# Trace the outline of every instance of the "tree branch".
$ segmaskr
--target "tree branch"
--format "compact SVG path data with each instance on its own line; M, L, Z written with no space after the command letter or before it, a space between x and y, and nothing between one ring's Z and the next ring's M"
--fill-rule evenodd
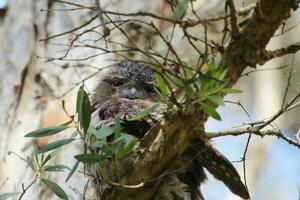
M237 19L235 6L233 0L227 0L226 3L229 8L230 12L230 16L231 28L231 35L233 39L237 39L238 36L239 38L240 33L239 28L237 24Z
M300 42L298 42L296 43L291 45L287 47L279 49L272 51L267 51L265 50L259 54L257 62L258 63L261 65L270 60L274 58L283 56L288 54L292 54L295 53L300 50Z
M298 0L261 0L259 6L255 8L253 15L245 25L245 28L241 32L241 36L237 39L233 39L228 46L222 56L222 63L229 68L229 74L232 84L234 84L240 76L243 71L247 66L254 67L258 64L258 60L262 59L263 55L258 55L257 52L263 52L267 44L283 20L285 20L290 17L290 11L298 8Z

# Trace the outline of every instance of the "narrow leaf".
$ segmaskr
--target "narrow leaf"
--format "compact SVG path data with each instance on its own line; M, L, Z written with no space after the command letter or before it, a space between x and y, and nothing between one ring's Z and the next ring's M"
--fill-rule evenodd
M159 85L160 90L163 96L167 96L168 94L168 88L167 84L162 76L157 73L156 76L157 81Z
M65 125L58 125L60 126L55 126L44 128L39 129L28 133L24 136L26 137L42 137L46 136L53 135L66 129L70 128L69 126Z
M217 111L212 107L204 103L201 103L201 104L203 111L211 117L217 120L221 120L221 118Z
M76 161L76 162L70 171L65 181L66 182L69 180L77 169L80 162L78 161Z
M20 192L7 192L9 193L4 193L0 194L0 200L5 200L15 196L16 195L20 194Z
M124 142L124 145L123 145L117 149L116 154L118 158L123 157L130 153L131 152L133 148L136 143L136 139L130 135L128 134L122 134L118 139L113 142L117 142L122 141Z
M217 105L223 106L224 104L223 98L219 96L214 95L206 97L211 101Z
M79 113L83 103L83 96L84 88L83 90L84 85L81 85L77 93L76 106L76 112Z
M38 153L44 153L48 151L52 150L65 145L70 143L71 142L75 140L76 139L70 138L69 139L65 139L52 142L46 145L38 150Z
M115 139L116 138L120 137L121 133L121 128L120 117L117 115L115 118L114 134Z
M90 136L91 135L96 135L97 131L97 129L93 126L89 126L89 130L88 128L87 132Z
M237 89L227 88L220 90L225 93L230 94L242 93L242 91Z
M182 80L175 76L172 76L171 79L172 82L177 86L181 88L184 86L184 82Z
M196 97L195 96L195 92L191 86L189 85L185 85L183 88L183 89L187 95L190 99L195 99Z
M62 172L66 170L70 170L70 168L68 166L64 165L54 165L52 166L45 166L44 169L45 171L52 172Z
M191 99L195 99L195 92L191 86L190 85L186 85L183 81L178 78L174 76L172 77L171 78L172 82L179 87L184 90L187 96Z
M107 143L105 141L101 140L97 141L92 144L92 147L97 148L101 148Z
M78 114L78 119L80 123L81 128L83 129L84 133L86 133L89 127L91 118L91 108L90 101L88 95L85 91L84 88L84 83L79 89L77 96L76 109L76 110Z
M188 5L188 1L190 0L181 0L178 4L171 18L173 20L178 20L182 17L186 10Z
M130 121L134 121L142 119L148 115L155 110L155 109L158 105L159 104L155 104L153 105L148 107L135 115L125 120Z
M208 71L213 71L216 67L216 63L214 58L211 58L208 63L207 66L208 64Z
M59 149L57 149L53 151L46 156L44 160L42 160L42 162L41 166L43 166L52 158L59 152Z
M35 166L32 158L31 158L27 156L26 159L26 163L30 166L33 171L35 171Z
M48 187L52 192L60 198L63 199L68 200L68 197L62 188L58 185L52 181L48 179L41 178L41 179Z
M80 154L75 156L74 157L79 161L85 163L89 163L89 164L101 162L106 160L106 157L102 155L94 154Z
M96 135L95 135L98 140L103 139L113 134L114 133L114 129L111 127L104 127L97 131Z

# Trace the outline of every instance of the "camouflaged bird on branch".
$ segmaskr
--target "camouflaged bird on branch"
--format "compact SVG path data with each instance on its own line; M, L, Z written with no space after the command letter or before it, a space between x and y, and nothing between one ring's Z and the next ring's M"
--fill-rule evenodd
M159 103L159 98L155 90L155 73L147 66L141 63L124 61L126 62L114 65L101 71L99 78L99 83L93 93L91 99L94 112L92 116L92 122L96 128L100 128L104 125L113 125L113 119L118 115L122 119L122 131L126 132L135 137L138 141L133 151L124 158L112 161L104 166L97 165L92 166L93 170L95 187L99 199L118 199L118 193L128 190L127 196L122 196L122 199L182 200L203 200L204 198L200 190L200 185L204 183L206 179L204 168L208 170L214 177L221 181L234 193L245 199L249 199L249 194L246 188L242 182L238 173L230 161L211 145L204 135L192 139L186 148L182 145L182 150L174 144L164 144L172 132L183 130L187 131L192 128L192 132L198 131L198 127L191 127L189 122L193 123L194 120L183 114L178 115L184 116L177 122L171 122L172 114L162 113L162 107L157 107L149 116L137 121L126 121L126 117L134 115L153 104ZM150 162L151 157L143 156L150 152L154 152L161 147L159 146L168 145L170 149L178 152L173 159L169 159L169 163L164 163L160 169L152 168L153 173L158 176L147 179L144 177L131 177L139 173L137 169L141 162ZM167 152L159 152L160 156L156 157L157 163L153 166L159 166L161 162L165 162L162 157L167 156ZM141 180L141 184L136 183L136 188L131 184L130 179ZM172 127L174 131L167 132L167 127ZM188 127L181 127L182 122ZM172 113L179 113L175 109ZM204 127L199 127L200 131ZM190 137L186 133L184 136Z

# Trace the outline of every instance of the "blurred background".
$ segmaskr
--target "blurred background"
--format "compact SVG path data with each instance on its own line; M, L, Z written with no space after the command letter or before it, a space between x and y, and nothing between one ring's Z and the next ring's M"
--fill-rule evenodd
M74 6L50 0L0 0L0 138L0 194L5 192L22 191L21 184L28 185L34 175L26 165L21 160L14 156L8 156L8 151L13 151L25 157L32 155L31 139L22 137L27 133L38 128L60 124L67 121L68 117L62 109L61 100L65 100L67 109L70 114L75 113L75 98L78 86L84 79L91 93L96 77L88 78L99 69L109 64L115 55L99 53L99 49L91 48L80 48L80 44L90 43L96 46L106 48L105 42L99 39L101 31L100 21L96 20L85 27L94 29L90 33L81 35L78 43L68 50L71 41L86 29L78 30L77 34L65 34L50 40L41 39L71 30L87 22L94 14L88 9L74 9ZM241 103L245 109L235 104L227 103L218 109L222 117L222 122L210 119L206 125L207 131L215 131L230 130L248 122L264 119L273 115L280 109L287 82L287 75L293 65L293 75L291 81L292 88L288 93L288 99L300 90L299 53L269 61L264 65L256 68L262 70L253 72L254 69L248 69L248 75L243 76L234 87L243 91L241 94L227 95L224 100ZM300 150L284 141L273 137L260 137L252 136L246 159L246 173L247 183L253 200L293 200L300 199ZM104 9L123 12L132 12L142 10L154 12L167 17L171 15L170 11L166 7L163 0L145 1L135 0L102 0L101 5ZM213 144L219 149L233 162L243 177L242 163L238 162L243 156L248 135L235 137L231 136L221 137L213 140ZM274 36L268 45L268 49L277 49L299 41L299 12L294 12L291 16ZM64 183L66 172L58 175L52 174L48 175L66 189L71 199L82 199L79 194L83 192L83 188L87 181L80 173L75 175L68 183ZM202 189L207 200L230 200L239 198L230 193L228 189L220 182L209 176L207 183ZM300 128L300 112L299 108L286 113L276 121L276 125L289 137L293 139ZM194 5L198 15L202 17L222 15L224 11L224 0L196 0ZM182 38L182 34L175 30L173 43L180 55L187 61L192 63L196 62L195 53L191 48L186 45L187 41ZM23 199L58 199L42 186L35 186L26 193ZM81 149L76 145L63 148L63 153L53 161L62 163L71 167L75 161L72 156ZM165 48L148 35L147 29L139 29L140 32L132 32L137 35L139 44L146 46L153 42L156 49L160 52L164 52ZM223 21L208 25L208 39L217 42L222 40ZM124 42L125 38L116 31L110 34L109 38L119 42ZM242 7L257 2L249 0L235 0L236 7ZM203 39L203 27L194 27L191 31ZM87 6L94 6L95 0L71 1ZM52 138L43 138L36 141L38 146L42 146L50 142ZM171 28L161 22L160 26L166 35L171 34ZM109 44L109 49L117 48L113 44ZM251 119L246 115L245 110L250 114ZM147 34L147 38L139 38ZM132 31L129 27L128 32Z

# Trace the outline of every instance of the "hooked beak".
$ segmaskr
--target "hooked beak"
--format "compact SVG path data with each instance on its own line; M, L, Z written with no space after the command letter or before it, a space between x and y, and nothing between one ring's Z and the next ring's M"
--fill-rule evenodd
M143 92L139 90L135 89L137 88L133 86L125 88L122 90L121 89L121 94L120 92L121 97L129 99L141 99L145 98L145 96Z

